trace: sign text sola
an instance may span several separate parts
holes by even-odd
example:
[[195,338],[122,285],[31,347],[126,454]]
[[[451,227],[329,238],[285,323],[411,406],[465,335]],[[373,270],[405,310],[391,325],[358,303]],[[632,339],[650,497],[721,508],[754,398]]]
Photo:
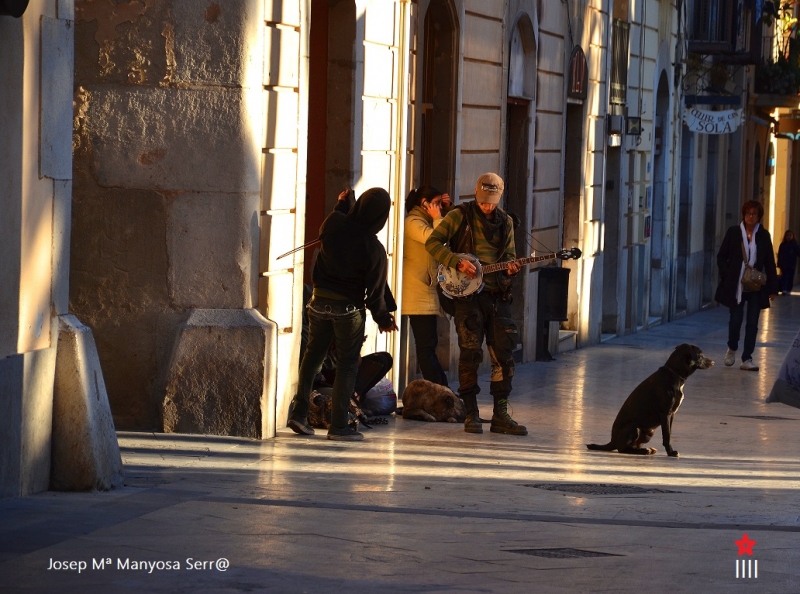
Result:
[[683,120],[687,126],[691,131],[706,134],[725,134],[734,132],[739,126],[742,120],[743,109],[728,110],[722,111],[708,111],[695,108],[684,108],[683,113]]

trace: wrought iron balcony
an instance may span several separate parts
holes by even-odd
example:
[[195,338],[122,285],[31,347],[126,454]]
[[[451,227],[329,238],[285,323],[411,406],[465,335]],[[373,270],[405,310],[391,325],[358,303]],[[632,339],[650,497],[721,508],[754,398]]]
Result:
[[800,92],[800,40],[797,36],[797,21],[791,4],[777,5],[767,1],[761,21],[763,32],[762,45],[762,59],[755,69],[755,92],[759,95],[759,99],[763,101],[763,95],[772,95],[784,98],[775,100],[768,105],[785,106],[787,102],[796,106],[798,92]]

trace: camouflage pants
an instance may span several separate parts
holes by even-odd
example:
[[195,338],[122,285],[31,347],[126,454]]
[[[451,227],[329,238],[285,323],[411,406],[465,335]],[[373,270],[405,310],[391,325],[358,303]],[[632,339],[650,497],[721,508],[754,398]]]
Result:
[[478,377],[478,368],[483,359],[482,345],[485,339],[491,360],[491,373],[490,394],[496,398],[508,398],[511,391],[514,372],[513,351],[517,344],[518,334],[516,326],[511,318],[510,302],[504,301],[488,292],[472,295],[472,298],[455,300],[455,320],[460,352],[459,361],[459,393],[461,397],[479,394]]

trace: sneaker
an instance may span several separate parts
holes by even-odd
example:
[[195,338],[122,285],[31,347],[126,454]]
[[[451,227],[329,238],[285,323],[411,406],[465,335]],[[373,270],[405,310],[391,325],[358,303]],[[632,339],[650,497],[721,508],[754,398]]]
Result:
[[363,440],[363,434],[348,427],[341,429],[334,429],[333,427],[328,430],[327,438],[330,440],[341,441],[359,441]]
[[725,366],[733,366],[735,362],[735,357],[736,351],[728,348],[723,361]]
[[748,359],[743,361],[740,367],[741,370],[753,371],[757,371],[759,370],[759,366],[755,364],[752,360],[753,359]]
[[314,435],[315,433],[314,429],[309,425],[307,419],[289,419],[287,426],[292,429],[296,433],[302,435]]

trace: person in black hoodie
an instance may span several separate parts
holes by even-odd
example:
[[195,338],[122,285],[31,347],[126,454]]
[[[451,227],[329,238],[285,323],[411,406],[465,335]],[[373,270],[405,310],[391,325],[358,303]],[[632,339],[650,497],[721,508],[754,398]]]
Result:
[[358,360],[365,332],[365,307],[369,309],[381,332],[391,332],[397,330],[393,313],[397,307],[387,281],[387,255],[376,235],[388,221],[391,202],[388,192],[380,188],[372,188],[362,194],[347,215],[338,208],[327,217],[320,228],[320,250],[312,273],[313,287],[312,297],[307,306],[309,321],[309,337],[300,369],[298,391],[291,404],[288,426],[298,434],[311,435],[315,433],[308,423],[309,400],[315,376],[319,373],[331,343],[335,340],[337,367],[332,393],[331,425],[327,439],[354,441],[363,439],[363,435],[348,426],[348,410],[358,370]]
[[[727,231],[717,255],[717,261],[720,279],[715,295],[715,300],[730,310],[727,348],[723,361],[726,366],[732,366],[735,362],[742,324],[747,307],[741,369],[748,371],[759,371],[759,366],[751,359],[755,347],[760,310],[768,308],[778,292],[778,281],[773,248],[770,233],[760,225],[764,212],[763,204],[754,200],[748,200],[741,206],[742,222],[738,225],[730,227]],[[748,265],[766,274],[767,279],[766,284],[756,291],[745,291],[741,281],[745,268],[745,258]]]

